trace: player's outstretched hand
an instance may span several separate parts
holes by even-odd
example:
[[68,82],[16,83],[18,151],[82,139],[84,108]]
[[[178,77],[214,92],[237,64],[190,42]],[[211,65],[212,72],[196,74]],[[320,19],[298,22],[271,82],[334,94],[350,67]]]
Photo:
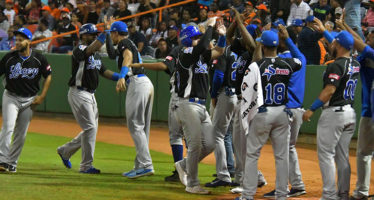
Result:
[[126,87],[125,80],[126,79],[122,78],[117,81],[116,90],[117,93],[126,91]]
[[308,121],[309,122],[310,121],[310,117],[314,114],[314,112],[308,109],[308,110],[305,111],[302,118],[303,118],[303,121]]
[[322,22],[316,17],[314,17],[314,23],[315,21],[314,27],[316,30],[317,31],[321,33],[322,33],[326,30]]
[[278,25],[279,33],[279,37],[283,40],[287,40],[285,39],[289,38],[289,35],[287,30],[286,27],[281,24]]
[[223,24],[219,24],[221,25],[218,25],[217,30],[219,35],[224,35],[222,36],[226,35],[226,28]]
[[140,68],[141,68],[141,64],[139,63],[133,63],[129,65],[129,67]]
[[44,102],[44,97],[38,96],[37,95],[31,105],[31,109],[34,110],[35,110],[38,105],[42,104],[43,100]]
[[211,17],[213,18],[209,18],[206,23],[207,26],[211,26],[214,27],[215,26],[217,17]]
[[110,30],[111,25],[115,22],[115,20],[113,16],[110,16],[109,21],[107,17],[108,16],[104,16],[104,26],[105,30]]

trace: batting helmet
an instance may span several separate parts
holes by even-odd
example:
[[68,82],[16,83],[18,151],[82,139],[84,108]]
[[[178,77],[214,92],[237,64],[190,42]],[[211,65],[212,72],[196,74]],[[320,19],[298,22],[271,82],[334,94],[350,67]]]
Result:
[[31,40],[32,38],[32,34],[30,30],[26,28],[21,28],[15,31],[14,32],[15,35],[20,34],[24,36],[28,39]]
[[197,27],[193,26],[188,26],[180,32],[180,38],[182,45],[186,46],[187,47],[191,47],[192,45],[192,39],[193,37],[201,35],[201,34]]
[[98,31],[95,25],[91,23],[87,23],[87,24],[82,25],[80,29],[79,28],[79,33],[80,35],[85,34],[94,34],[98,33]]
[[121,32],[128,33],[128,28],[126,24],[127,23],[125,23],[121,21],[117,21],[115,22],[111,25],[110,32]]

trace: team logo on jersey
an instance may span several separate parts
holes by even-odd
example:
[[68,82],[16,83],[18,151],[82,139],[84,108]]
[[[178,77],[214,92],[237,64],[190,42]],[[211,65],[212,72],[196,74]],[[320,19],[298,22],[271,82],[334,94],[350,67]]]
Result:
[[199,60],[196,65],[197,65],[198,68],[195,68],[195,72],[196,74],[203,73],[201,74],[208,73],[208,71],[207,64],[202,62],[203,61]]
[[100,70],[100,69],[102,65],[101,60],[97,59],[94,58],[94,56],[90,56],[88,60],[87,70],[94,69]]
[[167,60],[172,61],[173,59],[173,57],[172,56],[168,56],[164,59]]
[[340,78],[341,77],[337,74],[333,73],[331,74],[329,74],[328,78],[331,79],[333,80],[331,81],[335,80],[339,80]]
[[355,67],[351,65],[349,65],[347,74],[350,76],[351,76],[355,73],[359,73],[360,69],[359,67]]
[[10,72],[9,79],[17,79],[20,75],[22,79],[23,78],[32,79],[36,77],[39,71],[39,68],[22,68],[21,63],[17,63],[16,65],[12,65],[10,68]]
[[268,82],[271,78],[271,76],[276,75],[289,75],[290,73],[291,72],[287,69],[281,69],[277,68],[275,69],[274,70],[273,65],[269,65],[267,69],[266,67],[265,70],[263,74],[261,75],[263,76],[267,76],[267,80]]
[[243,73],[243,71],[247,61],[245,60],[240,56],[232,65],[233,70],[234,69],[237,68],[239,69],[237,69],[239,73]]

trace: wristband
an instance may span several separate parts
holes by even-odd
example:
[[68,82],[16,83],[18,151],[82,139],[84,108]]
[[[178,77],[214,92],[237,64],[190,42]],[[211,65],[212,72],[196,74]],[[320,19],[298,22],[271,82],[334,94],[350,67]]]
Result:
[[100,34],[97,38],[97,40],[104,44],[105,43],[106,35],[104,32]]
[[316,110],[324,105],[324,101],[323,103],[318,97],[314,102],[310,108],[310,110],[314,112]]
[[224,36],[220,36],[217,43],[217,46],[223,48],[226,46],[226,36],[222,35]]
[[116,72],[114,72],[111,78],[113,81],[118,81],[119,79],[120,74]]
[[119,79],[124,78],[127,74],[129,70],[130,69],[126,66],[122,66],[119,76]]

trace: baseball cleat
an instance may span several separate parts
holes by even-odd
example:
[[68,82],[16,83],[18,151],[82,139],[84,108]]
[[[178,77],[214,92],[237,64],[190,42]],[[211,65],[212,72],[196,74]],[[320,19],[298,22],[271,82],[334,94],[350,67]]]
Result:
[[12,165],[8,165],[8,172],[12,173],[16,173],[17,172],[17,168],[16,167]]
[[353,196],[350,196],[349,200],[368,200],[368,197],[366,196],[360,197],[362,198],[357,198]]
[[121,175],[126,177],[131,174],[136,173],[136,171],[137,170],[133,169],[127,172],[121,173],[123,174]]
[[236,197],[235,200],[252,200],[254,199],[250,199],[240,196],[241,197]]
[[8,164],[4,163],[0,163],[0,172],[4,172],[8,170]]
[[71,169],[72,167],[72,165],[69,159],[64,159],[62,155],[62,154],[57,151],[57,152],[61,159],[63,163],[66,168]]
[[102,172],[100,170],[93,167],[92,167],[87,170],[81,170],[80,173],[93,174],[99,174]]
[[184,170],[181,165],[181,162],[184,160],[180,160],[182,161],[179,161],[175,163],[175,167],[178,173],[179,177],[180,180],[183,185],[187,186],[187,174]]
[[186,187],[185,191],[189,193],[197,194],[201,194],[206,195],[211,193],[210,191],[206,190],[199,185],[198,186],[188,187]]
[[154,170],[152,169],[148,169],[140,168],[142,169],[135,170],[134,173],[131,173],[126,176],[127,177],[131,179],[133,179],[145,176],[149,176],[154,175]]
[[275,198],[275,190],[272,191],[267,193],[266,192],[263,196],[266,198]]
[[230,192],[235,194],[239,194],[243,192],[243,188],[241,187],[238,187],[231,189]]
[[215,179],[211,182],[205,184],[205,187],[213,187],[226,186],[230,186],[231,184],[231,182],[227,182],[219,179],[217,178]]
[[306,194],[306,191],[303,189],[297,189],[291,188],[290,192],[288,193],[288,197],[294,197]]
[[180,182],[178,173],[175,169],[175,171],[173,171],[173,174],[169,176],[165,177],[165,181],[168,182],[179,182],[179,180]]

